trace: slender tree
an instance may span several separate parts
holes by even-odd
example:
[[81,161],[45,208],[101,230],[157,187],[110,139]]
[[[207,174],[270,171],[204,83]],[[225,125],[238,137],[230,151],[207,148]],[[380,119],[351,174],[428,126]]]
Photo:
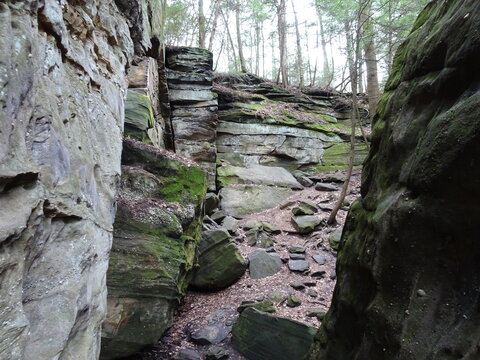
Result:
[[299,75],[299,84],[298,84],[300,88],[303,88],[304,84],[304,69],[302,52],[301,39],[300,34],[297,14],[295,10],[294,1],[294,0],[291,1],[291,2],[294,15],[294,20],[296,39],[297,59],[297,63]]
[[289,85],[288,72],[288,62],[286,40],[287,42],[287,33],[286,10],[286,0],[280,0],[276,4],[277,9],[278,25],[279,42],[280,54],[280,71],[282,79],[282,83],[285,88]]
[[203,8],[203,0],[198,0],[198,29],[199,27],[198,36],[198,46],[202,48],[205,48],[206,31],[206,21]]
[[240,0],[237,0],[235,6],[235,16],[236,24],[237,42],[240,65],[240,68],[241,72],[246,73],[248,72],[246,65],[244,56],[243,51],[243,46],[241,34],[240,12],[241,11]]
[[372,13],[371,6],[371,0],[360,0],[360,28],[362,39],[363,49],[366,67],[367,81],[367,92],[369,104],[369,109],[371,116],[375,113],[379,98],[379,85],[378,81],[377,58],[373,29]]

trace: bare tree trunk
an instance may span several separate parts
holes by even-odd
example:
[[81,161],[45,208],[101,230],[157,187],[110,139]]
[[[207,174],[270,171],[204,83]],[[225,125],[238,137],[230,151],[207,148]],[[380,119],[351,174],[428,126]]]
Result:
[[360,0],[360,10],[361,32],[363,39],[363,48],[365,56],[367,79],[367,92],[369,103],[369,109],[371,116],[373,116],[377,107],[379,99],[379,88],[378,79],[377,60],[375,43],[373,35],[373,25],[371,19],[371,0]]
[[237,38],[240,66],[241,72],[246,73],[248,72],[245,62],[243,51],[243,46],[241,38],[241,34],[240,13],[240,2],[241,1],[237,0],[236,5],[235,13],[236,25]]
[[224,24],[227,31],[227,35],[229,40],[230,46],[232,50],[234,61],[235,71],[238,71],[237,58],[236,60],[235,48],[233,40],[231,34],[229,30],[228,21],[226,16],[224,12],[220,9],[221,14],[224,21]]
[[264,26],[262,21],[261,25],[261,29],[262,47],[262,72],[263,78],[266,78],[265,63],[265,43],[264,30]]
[[206,28],[205,22],[206,24],[206,22],[203,9],[203,0],[198,0],[198,25],[199,31],[198,46],[202,48],[205,48]]
[[[390,26],[388,30],[387,41],[387,75],[390,75],[393,61],[393,31],[391,27]],[[388,12],[389,24],[393,24],[393,19],[392,4],[389,0],[387,5],[388,7]]]
[[301,45],[301,41],[299,29],[297,14],[295,10],[294,4],[294,0],[291,1],[294,15],[295,27],[296,38],[297,52],[297,62],[299,74],[299,85],[300,89],[304,87],[304,69],[302,51]]
[[286,4],[285,0],[280,0],[279,6],[277,4],[278,28],[279,37],[280,59],[280,70],[282,77],[282,82],[284,87],[287,87],[289,85],[288,78],[288,61],[287,57],[286,36],[287,27],[286,22]]
[[307,64],[306,69],[307,67],[308,78],[310,86],[312,86],[312,73],[310,57],[309,43],[309,39],[308,32],[307,22],[305,22],[305,28],[306,48],[306,52]]
[[[211,51],[212,51],[213,45],[217,27],[218,19],[220,11],[219,9],[220,5],[219,3],[218,5],[218,1],[216,1],[213,6],[214,6],[214,11],[212,24],[210,36],[209,41],[208,50]],[[222,41],[223,43],[223,38]]]
[[255,29],[256,45],[255,64],[255,73],[258,77],[259,73],[260,69],[259,70],[260,56],[260,25],[257,19],[255,22]]
[[218,66],[219,60],[223,51],[225,40],[224,42],[224,38],[222,38],[220,49],[219,48],[217,59],[214,66],[213,71],[215,72]]
[[361,59],[357,62],[359,63],[358,68],[358,93],[364,93],[364,89],[363,74],[363,59]]
[[354,37],[351,35],[349,20],[345,20],[344,26],[345,28],[345,33],[347,40],[347,53],[350,73],[352,94],[351,126],[350,145],[350,151],[349,162],[347,170],[346,179],[341,190],[339,198],[327,220],[327,224],[332,224],[336,223],[336,216],[344,201],[348,190],[353,169],[355,153],[355,132],[358,115],[358,107],[357,94],[356,94],[358,86],[358,74],[359,48],[360,50],[359,41],[359,29],[357,28]]
[[327,80],[330,76],[330,70],[328,61],[327,48],[327,44],[325,36],[325,32],[323,22],[322,14],[321,10],[319,6],[317,6],[316,9],[319,22],[320,32],[321,43],[322,47],[323,59],[323,73],[321,86],[322,84],[323,86],[327,85]]

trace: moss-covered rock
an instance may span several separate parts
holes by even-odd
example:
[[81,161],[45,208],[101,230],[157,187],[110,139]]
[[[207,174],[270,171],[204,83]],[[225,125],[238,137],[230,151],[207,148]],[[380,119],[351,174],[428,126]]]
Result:
[[309,351],[313,344],[316,329],[296,321],[284,318],[279,318],[252,308],[247,308],[241,314],[237,321],[234,325],[232,333],[232,339],[234,347],[249,360],[263,360],[267,359],[284,360],[299,360],[306,359]]
[[[124,142],[123,163],[123,170],[114,227],[114,238],[107,277],[108,295],[107,317],[103,327],[102,350],[102,359],[112,359],[127,356],[158,340],[171,324],[175,307],[181,300],[189,283],[196,258],[195,254],[201,228],[201,214],[202,202],[206,189],[206,179],[201,169],[168,153],[127,138]],[[171,189],[178,185],[176,192]]]
[[198,250],[198,267],[192,279],[191,285],[197,289],[204,290],[219,290],[229,286],[238,280],[246,270],[247,264],[232,240],[228,232],[224,230],[211,230],[202,232],[202,238]]
[[127,93],[127,98],[125,104],[125,135],[141,141],[148,142],[148,137],[147,130],[153,127],[155,122],[151,99],[146,95],[134,89],[129,89]]
[[400,46],[373,125],[372,148],[364,165],[361,198],[352,205],[343,233],[337,264],[337,283],[331,307],[322,324],[312,359],[340,360],[359,359],[381,360],[434,359],[480,359],[480,319],[478,315],[480,281],[478,227],[480,216],[477,196],[480,185],[480,93],[478,85],[480,81],[480,27],[480,2],[476,0],[457,1],[432,1],[421,14],[407,40]]

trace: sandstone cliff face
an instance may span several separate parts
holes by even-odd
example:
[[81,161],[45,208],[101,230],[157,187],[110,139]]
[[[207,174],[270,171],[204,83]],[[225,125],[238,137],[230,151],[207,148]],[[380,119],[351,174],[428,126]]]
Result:
[[477,196],[480,185],[479,163],[480,155],[480,51],[480,3],[476,0],[434,1],[421,13],[408,39],[399,49],[394,64],[394,70],[387,84],[373,128],[372,149],[364,166],[362,198],[353,205],[344,230],[337,268],[338,280],[332,306],[321,328],[314,359],[417,359],[479,359],[480,321],[478,314],[480,281],[478,227],[480,216]]
[[[0,359],[96,359],[99,353],[101,323],[105,316],[106,294],[105,276],[107,268],[115,209],[114,200],[120,172],[121,141],[124,115],[125,68],[132,60],[134,45],[126,18],[112,1],[5,1],[0,4],[0,286]],[[143,37],[141,49],[149,48],[151,35]],[[148,27],[142,21],[130,22],[139,28]]]

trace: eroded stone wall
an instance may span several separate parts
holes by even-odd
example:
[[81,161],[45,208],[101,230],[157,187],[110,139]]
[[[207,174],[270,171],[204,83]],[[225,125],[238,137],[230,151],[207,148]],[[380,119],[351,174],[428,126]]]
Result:
[[[142,35],[142,44],[135,46],[139,53],[150,47],[152,23],[128,22],[114,2],[101,0],[91,1],[8,1],[0,3],[0,345],[0,359],[97,359],[100,349],[100,328],[105,315],[106,297],[105,277],[112,237],[112,227],[115,211],[114,200],[119,179],[124,111],[124,93],[126,86],[126,68],[132,60],[136,40],[129,27],[148,28]],[[148,0],[139,5],[148,7]]]

